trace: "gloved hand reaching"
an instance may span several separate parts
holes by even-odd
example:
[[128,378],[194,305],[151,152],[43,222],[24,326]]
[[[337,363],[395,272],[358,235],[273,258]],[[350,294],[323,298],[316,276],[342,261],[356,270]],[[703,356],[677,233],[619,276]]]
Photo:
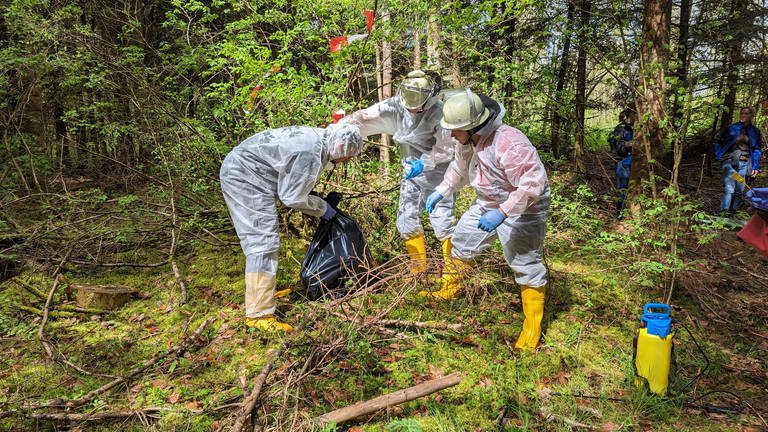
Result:
[[494,231],[497,227],[503,223],[506,217],[499,209],[495,209],[485,213],[481,216],[479,220],[478,226],[482,231],[490,232]]
[[331,204],[327,203],[327,207],[325,212],[323,216],[321,216],[321,220],[328,221],[332,219],[332,218],[336,216],[337,212],[333,207]]
[[423,172],[424,168],[424,163],[419,159],[412,160],[407,160],[405,168],[404,166],[405,172],[405,180],[410,179],[417,176]]
[[440,201],[444,198],[441,194],[436,191],[427,196],[426,203],[425,202],[426,211],[428,214],[432,212],[439,201]]

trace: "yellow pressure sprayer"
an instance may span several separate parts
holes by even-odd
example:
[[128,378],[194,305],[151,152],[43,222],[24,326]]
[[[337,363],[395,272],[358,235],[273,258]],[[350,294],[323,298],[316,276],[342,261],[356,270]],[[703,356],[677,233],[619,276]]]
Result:
[[670,308],[668,304],[654,303],[648,303],[644,305],[642,318],[634,340],[633,364],[635,372],[635,384],[639,386],[646,386],[652,392],[662,396],[666,394],[669,383],[673,349],[672,338]]

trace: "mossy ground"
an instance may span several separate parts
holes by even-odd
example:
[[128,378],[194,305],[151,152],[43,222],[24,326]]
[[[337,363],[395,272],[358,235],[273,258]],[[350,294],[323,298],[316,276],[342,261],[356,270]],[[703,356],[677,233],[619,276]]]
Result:
[[[462,384],[354,422],[355,431],[406,431],[573,430],[575,421],[602,430],[701,431],[706,430],[757,430],[765,424],[748,408],[741,414],[708,413],[706,409],[681,406],[687,396],[660,398],[635,388],[632,382],[632,340],[643,302],[662,300],[660,289],[637,283],[638,276],[608,262],[605,251],[581,246],[592,233],[578,232],[597,223],[606,231],[622,230],[600,209],[598,200],[576,202],[591,208],[578,220],[554,210],[547,245],[550,279],[541,348],[533,353],[512,350],[523,320],[519,292],[497,246],[483,258],[467,285],[466,297],[449,303],[426,302],[416,296],[416,289],[436,289],[439,269],[434,267],[431,277],[392,283],[384,291],[353,301],[351,307],[368,317],[390,307],[387,318],[447,321],[464,325],[463,333],[400,330],[408,339],[373,337],[334,317],[323,323],[312,322],[314,305],[280,300],[279,315],[319,340],[324,331],[346,333],[342,358],[319,369],[303,383],[299,400],[273,388],[265,407],[277,413],[287,397],[307,418],[452,372],[464,373]],[[243,323],[243,259],[231,233],[217,236],[233,244],[215,245],[199,241],[186,241],[180,265],[187,282],[189,302],[179,306],[180,291],[168,267],[107,271],[68,267],[64,272],[71,282],[122,285],[139,289],[140,297],[106,316],[51,317],[44,332],[72,362],[91,372],[119,376],[180,341],[208,317],[216,319],[204,334],[205,343],[189,349],[181,358],[161,361],[128,383],[85,406],[81,412],[164,407],[160,419],[144,425],[138,420],[78,425],[84,430],[212,431],[231,422],[234,409],[214,410],[221,405],[238,401],[243,392],[241,376],[250,384],[265,362],[267,351],[281,345],[282,337],[265,337],[247,330]],[[16,305],[42,303],[9,280],[0,285],[0,342],[4,353],[0,370],[0,403],[10,409],[24,402],[77,398],[107,382],[110,378],[83,375],[46,360],[36,334],[40,318],[17,309]],[[759,411],[766,408],[766,315],[743,316],[757,337],[744,332],[744,327],[725,325],[711,319],[690,284],[682,286],[675,294],[673,315],[689,324],[712,364],[694,387],[696,395],[719,388],[733,391]],[[375,259],[381,262],[404,253],[393,226],[396,194],[366,196],[347,208],[368,233]],[[278,288],[297,288],[300,263],[312,232],[312,222],[293,212],[284,220]],[[677,332],[678,375],[670,388],[679,390],[704,364],[688,335]],[[0,420],[0,430],[54,430],[65,426],[10,417]],[[274,376],[287,373],[287,368],[300,369],[307,347],[293,347],[276,365]],[[30,269],[19,277],[47,293],[51,265]],[[735,402],[723,395],[714,395],[698,404],[727,405]],[[472,195],[464,193],[459,202],[459,211],[467,206]],[[429,237],[431,251],[439,251],[437,240]],[[273,415],[265,421],[288,427]],[[717,258],[708,262],[725,265],[730,261]],[[765,311],[766,302],[750,310]],[[61,290],[54,303],[65,301]],[[758,284],[745,289],[757,292]]]

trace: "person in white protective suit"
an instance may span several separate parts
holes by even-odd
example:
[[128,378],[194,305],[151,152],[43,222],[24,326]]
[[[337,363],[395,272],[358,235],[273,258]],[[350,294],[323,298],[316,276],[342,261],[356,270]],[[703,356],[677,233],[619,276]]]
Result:
[[268,332],[291,331],[292,327],[288,324],[277,321],[274,317],[276,305],[274,297],[277,268],[277,254],[279,246],[278,220],[276,205],[278,198],[285,206],[299,210],[308,215],[330,220],[337,212],[321,198],[310,194],[323,170],[335,163],[345,162],[360,154],[362,146],[360,131],[356,126],[332,124],[325,129],[299,126],[294,126],[263,131],[246,139],[232,150],[223,161],[220,174],[222,192],[246,259],[245,278],[245,307],[246,325]]
[[[440,85],[422,70],[414,70],[401,82],[397,95],[342,119],[343,123],[359,125],[363,137],[383,133],[391,135],[400,148],[404,172],[401,183],[396,225],[410,258],[410,267],[413,274],[423,273],[427,268],[425,235],[420,220],[426,197],[442,182],[446,170],[453,157],[453,142],[448,131],[438,126],[442,113],[442,102],[439,97]],[[448,258],[451,245],[451,239],[456,222],[453,212],[454,197],[452,193],[443,199],[428,216],[436,237],[441,241],[444,258]]]
[[501,241],[505,258],[514,273],[516,282],[520,285],[525,319],[521,334],[516,344],[516,349],[533,350],[537,345],[540,337],[547,279],[547,270],[543,261],[543,245],[550,202],[550,190],[546,171],[535,149],[526,136],[518,129],[502,124],[505,111],[502,105],[490,98],[477,95],[467,88],[448,98],[444,104],[441,126],[449,130],[457,141],[454,160],[446,172],[444,180],[426,200],[426,209],[430,213],[445,196],[451,196],[466,184],[471,184],[478,196],[466,213],[462,215],[454,231],[449,270],[444,272],[441,289],[433,292],[421,291],[420,296],[448,300],[457,298],[460,293],[459,283],[471,267],[472,260],[491,246],[497,238]]

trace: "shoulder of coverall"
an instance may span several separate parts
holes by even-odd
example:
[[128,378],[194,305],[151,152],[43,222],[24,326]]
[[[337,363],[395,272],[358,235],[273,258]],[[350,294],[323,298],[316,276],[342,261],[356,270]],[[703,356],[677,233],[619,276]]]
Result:
[[280,146],[287,145],[298,148],[305,147],[310,147],[316,142],[320,140],[324,133],[324,129],[307,126],[289,126],[265,130],[247,139],[244,143],[251,141],[260,144],[266,145],[271,144]]

